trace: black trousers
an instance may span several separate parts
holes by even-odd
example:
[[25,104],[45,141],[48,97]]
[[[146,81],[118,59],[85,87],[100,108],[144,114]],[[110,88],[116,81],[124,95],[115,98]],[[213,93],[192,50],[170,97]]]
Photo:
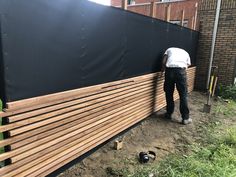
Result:
[[173,95],[175,87],[175,84],[179,94],[180,100],[180,112],[182,116],[182,119],[189,119],[189,112],[187,96],[188,93],[187,88],[187,82],[186,69],[178,68],[166,68],[165,75],[164,89],[166,97],[167,107],[166,106],[167,114],[170,115],[174,112],[174,102]]

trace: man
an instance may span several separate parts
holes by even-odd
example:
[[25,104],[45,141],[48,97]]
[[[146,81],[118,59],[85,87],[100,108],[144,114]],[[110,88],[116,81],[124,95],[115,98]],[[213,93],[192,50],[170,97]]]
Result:
[[189,111],[187,97],[187,83],[186,70],[191,64],[190,57],[188,53],[184,50],[179,48],[172,47],[172,48],[167,49],[164,55],[162,65],[162,72],[166,71],[165,72],[165,76],[164,89],[166,98],[166,102],[167,104],[165,118],[170,119],[174,111],[174,102],[173,95],[175,87],[175,84],[180,97],[180,111],[182,118],[182,122],[184,125],[188,124],[192,122],[192,120],[189,116]]

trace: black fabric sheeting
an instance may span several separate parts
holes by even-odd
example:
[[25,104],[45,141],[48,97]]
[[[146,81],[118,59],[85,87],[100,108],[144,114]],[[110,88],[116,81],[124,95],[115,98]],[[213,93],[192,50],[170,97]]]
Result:
[[109,82],[159,71],[161,66],[161,59],[164,52],[168,47],[180,47],[186,49],[190,54],[192,59],[192,63],[195,64],[196,49],[198,38],[198,33],[194,31],[159,20],[119,9],[100,5],[84,0],[83,1],[73,0],[59,0],[55,1],[43,0],[0,0],[1,6],[0,13],[6,15],[6,20],[1,21],[1,25],[7,35],[3,40],[3,50],[9,54],[1,58],[1,62],[4,66],[4,87],[1,91],[5,97],[4,101],[8,102],[64,91]]

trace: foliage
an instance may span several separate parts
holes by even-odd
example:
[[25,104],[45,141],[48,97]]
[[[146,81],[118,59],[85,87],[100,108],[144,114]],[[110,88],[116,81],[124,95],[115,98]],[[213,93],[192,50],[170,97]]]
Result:
[[236,101],[236,85],[230,85],[232,86],[228,86],[224,87],[225,86],[220,86],[219,92],[219,96],[220,96],[225,99],[230,99]]

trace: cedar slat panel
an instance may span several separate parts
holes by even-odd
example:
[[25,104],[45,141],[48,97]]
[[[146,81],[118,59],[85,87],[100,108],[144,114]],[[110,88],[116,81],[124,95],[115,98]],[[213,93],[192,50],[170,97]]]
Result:
[[[33,173],[32,173],[35,169],[33,168],[19,175],[25,176],[23,175],[36,176],[40,174],[40,173],[44,172],[45,169],[50,169],[56,162],[56,164],[62,162],[68,158],[72,157],[73,156],[78,152],[82,150],[86,147],[90,146],[92,149],[91,145],[97,142],[100,144],[104,142],[120,132],[125,129],[141,120],[140,119],[140,118],[135,120],[131,119],[131,121],[127,121],[126,123],[123,123],[116,127],[117,128],[112,127],[108,128],[107,131],[96,134],[96,137],[93,137],[89,139],[87,139],[86,143],[81,143],[59,154],[43,162],[45,162],[44,164],[40,163],[39,165],[35,166],[37,169],[44,168],[40,170]],[[145,116],[149,115],[148,112]],[[138,115],[139,117],[141,116],[139,115]],[[82,144],[82,148],[81,146]]]
[[[174,96],[176,97],[176,95]],[[175,98],[175,99],[176,99],[177,98]]]
[[[1,175],[10,171],[11,170],[15,169],[16,167],[20,167],[15,171],[11,173],[7,173],[9,174],[6,176],[11,176],[17,174],[16,172],[23,171],[51,157],[52,157],[57,154],[64,151],[65,150],[69,148],[67,147],[71,147],[77,144],[82,142],[92,136],[97,134],[97,132],[93,132],[97,129],[99,128],[95,127],[86,131],[81,134],[80,133],[80,137],[75,137],[78,138],[74,141],[72,141],[64,146],[58,146],[50,147],[53,149],[45,149],[45,150],[41,152],[40,157],[33,155],[35,160],[32,161],[32,158],[28,158],[24,159],[23,160],[13,164],[5,168],[2,172],[0,168],[0,175]],[[132,118],[141,112],[146,112],[147,110],[142,111],[142,110],[139,109],[132,113],[126,117],[123,116],[120,120],[115,117],[113,119],[114,121],[110,124],[107,125],[109,126],[101,126],[101,130],[106,130],[113,125],[116,125],[123,120],[128,120],[129,118],[129,117],[133,116]],[[104,125],[107,124],[105,121]],[[98,126],[102,125],[104,124],[101,124]],[[21,164],[23,163],[24,165]],[[86,134],[87,132],[87,136]]]
[[[0,116],[7,117],[10,123],[0,127],[0,131],[8,131],[10,138],[0,141],[0,146],[10,145],[12,150],[0,155],[0,160],[10,158],[13,163],[0,169],[0,175],[13,176],[13,175],[22,176],[26,175],[33,176],[43,176],[52,172],[117,134],[151,114],[151,112],[159,110],[166,106],[165,98],[165,94],[163,90],[163,78],[159,73],[155,73],[127,79],[69,91],[53,94],[7,103],[7,108],[4,112],[0,112]],[[187,70],[188,92],[193,90],[196,68],[192,67]],[[174,96],[175,100],[179,98],[177,91],[175,89]],[[153,81],[154,77],[157,81]],[[154,95],[154,88],[156,94]]]
[[[20,121],[8,124],[9,125],[1,126],[0,128],[0,132],[2,132],[17,128],[25,125],[30,124],[44,120],[54,116],[61,115],[64,113],[64,115],[68,114],[75,115],[77,114],[79,108],[84,108],[89,106],[90,105],[94,105],[101,102],[102,105],[103,103],[102,101],[110,100],[109,99],[124,95],[125,93],[132,91],[132,92],[137,90],[137,88],[137,87],[134,87],[129,90],[129,89],[126,90],[127,92],[120,92],[116,94],[107,96],[106,97],[102,97],[99,99],[94,98],[90,100],[87,97],[86,100],[84,100],[82,98],[81,104],[76,105],[52,112],[47,113],[32,117],[25,120]],[[139,87],[138,88],[142,89],[143,88],[149,86],[151,87],[153,85],[150,83],[146,83],[146,86],[145,84]]]
[[110,90],[111,89],[115,89],[116,85],[123,84],[127,82],[138,82],[141,80],[151,78],[158,74],[154,73],[154,74],[150,74],[122,80],[98,85],[94,86],[86,87],[78,89],[63,92],[42,96],[36,97],[28,99],[7,103],[7,109],[17,110],[24,109],[27,107],[27,111],[32,110],[32,108],[36,109],[41,107],[42,106],[49,106],[54,104],[58,104],[59,102],[63,102],[68,101],[85,96],[89,93],[94,91],[96,93],[107,91],[106,89]]
[[[62,126],[56,127],[54,129],[50,129],[47,131],[42,133],[28,138],[19,142],[12,144],[11,145],[11,149],[13,150],[27,144],[32,142],[49,136],[58,132],[60,132],[66,129],[70,129],[74,126],[82,123],[88,120],[90,120],[97,117],[97,115],[92,114],[91,117],[83,117],[87,119],[85,119],[81,118],[72,122],[67,123]],[[148,93],[144,92],[138,96],[137,95],[133,95],[127,98],[125,99],[127,100],[119,100],[115,106],[114,103],[108,104],[102,107],[106,110],[100,111],[99,110],[100,115],[105,113],[110,110],[114,109],[120,106],[125,103],[126,104],[132,103],[132,102],[142,98],[150,96],[150,93]]]
[[[14,143],[18,141],[22,141],[23,140],[27,137],[29,138],[30,137],[46,131],[51,130],[61,125],[65,125],[68,123],[73,123],[73,121],[79,121],[74,123],[81,123],[81,121],[83,121],[87,120],[86,116],[88,116],[92,113],[94,117],[107,112],[108,111],[113,109],[114,108],[110,108],[115,104],[112,102],[110,103],[96,108],[97,106],[90,107],[92,108],[88,110],[90,112],[84,112],[79,115],[76,118],[75,116],[65,119],[63,119],[59,121],[45,126],[31,131],[29,132],[24,133],[2,141],[0,143],[1,146],[8,145]],[[134,92],[132,94],[131,94],[130,94],[122,100],[119,101],[126,101],[130,98],[129,96],[138,96],[133,94],[137,94],[139,92]],[[146,91],[149,91],[149,88],[144,88],[146,89],[141,89],[140,92],[146,93]],[[85,119],[81,119],[84,117],[85,117]],[[117,102],[119,103],[121,102]],[[108,108],[110,109],[107,109]],[[79,120],[80,119],[82,120]]]
[[[97,94],[92,94],[94,95],[89,96],[79,99],[74,100],[60,104],[55,105],[37,110],[14,116],[9,117],[9,122],[13,122],[17,121],[31,117],[38,115],[43,114],[54,111],[69,107],[71,109],[72,109],[73,106],[78,105],[84,102],[87,102],[93,100],[99,101],[103,101],[107,99],[109,99],[109,95],[111,95],[111,96],[117,93],[117,95],[119,95],[118,93],[121,93],[125,91],[131,91],[129,90],[134,89],[137,87],[144,86],[149,83],[151,83],[151,80],[147,80],[140,83],[134,84],[124,87],[123,88],[123,84],[121,88]],[[70,111],[72,111],[71,110],[67,110]],[[65,109],[64,111],[66,112]],[[65,112],[60,112],[63,113]]]
[[[30,130],[46,125],[63,119],[66,118],[73,116],[76,118],[75,116],[80,115],[78,116],[83,115],[80,113],[91,113],[92,110],[94,113],[98,112],[94,110],[97,106],[98,105],[92,104],[93,108],[93,110],[92,109],[91,107],[85,107],[82,109],[74,111],[64,114],[62,114],[58,116],[53,117],[53,119],[46,119],[43,121],[37,122],[34,124],[30,124],[23,127],[21,127],[17,129],[10,131],[9,131],[11,136],[13,136]],[[162,90],[162,84],[160,88],[157,90]],[[152,87],[148,88],[152,90]],[[91,110],[91,111],[89,112],[88,111],[88,109]],[[150,92],[152,92],[151,90]],[[133,93],[135,93],[134,91]]]
[[[95,112],[94,109],[92,111],[91,107],[83,107],[85,108],[73,111],[63,114],[53,117],[50,119],[46,119],[42,121],[31,124],[26,124],[26,126],[20,127],[17,129],[9,131],[12,136],[28,131],[36,128],[41,127],[54,122],[70,117],[74,116],[74,118],[81,115],[83,113],[87,114],[86,113],[90,114],[91,113],[96,113],[97,111]],[[96,105],[91,105],[94,107],[99,107]],[[100,106],[102,105],[100,102]],[[90,111],[87,110],[89,109]]]
[[[108,121],[112,118],[116,116],[118,116],[124,112],[128,112],[130,109],[125,109],[121,111],[111,115],[103,115],[92,120],[87,121],[75,126],[65,130],[52,135],[45,138],[41,139],[36,143],[32,143],[25,146],[21,148],[18,148],[21,150],[16,149],[17,153],[14,155],[22,153],[20,152],[25,152],[26,150],[30,150],[41,145],[45,145],[44,143],[50,142],[57,138],[62,138],[63,135],[67,135],[67,134],[75,132],[76,130],[83,131],[84,128],[86,128],[86,129],[104,122],[104,121]],[[133,105],[131,104],[128,105],[131,107],[131,112],[132,114],[132,110],[135,110],[136,107]],[[145,103],[145,99],[143,99],[142,98],[141,103]],[[140,103],[136,102],[135,102],[137,105],[138,107]],[[12,158],[12,159],[14,163],[14,158]],[[29,153],[29,151],[26,152]],[[133,107],[134,109],[132,109]],[[12,150],[11,152],[13,152]]]
[[[155,73],[156,74],[150,74],[127,79],[98,85],[82,88],[58,93],[42,96],[32,98],[18,101],[12,102],[7,103],[7,108],[4,109],[4,112],[0,112],[0,117],[7,117],[9,116],[18,114],[23,113],[37,109],[47,107],[58,104],[85,97],[91,95],[92,93],[95,94],[102,93],[107,91],[116,89],[129,85],[151,79],[155,76],[159,75]],[[162,80],[163,78],[158,77]]]
[[[44,149],[56,143],[64,140],[75,134],[81,130],[75,130],[77,131],[72,131],[72,132],[60,137],[45,144],[41,145],[40,144],[45,141],[44,139],[37,141],[34,143],[24,146],[21,148],[8,152],[1,154],[0,155],[0,161],[7,159],[12,157],[12,161],[14,162],[22,157],[25,158],[25,157]],[[90,124],[85,123],[81,123],[80,126],[85,126],[86,124],[88,127],[90,127],[94,121],[97,124],[101,123],[103,121],[108,120],[112,117],[120,114],[125,112],[126,111],[131,109],[131,110],[140,104],[141,104],[147,100],[149,101],[151,99],[147,97],[136,101],[131,102],[130,104],[124,105],[121,106],[106,113],[101,115],[99,118],[101,117],[103,118],[104,116],[104,119],[99,120],[95,121],[94,120],[90,120]],[[52,136],[57,138],[57,134],[56,134]],[[19,156],[15,157],[12,156],[18,155]],[[59,135],[61,135],[61,132],[59,132]],[[47,140],[50,137],[46,137]],[[31,149],[35,147],[37,147],[35,149]]]

